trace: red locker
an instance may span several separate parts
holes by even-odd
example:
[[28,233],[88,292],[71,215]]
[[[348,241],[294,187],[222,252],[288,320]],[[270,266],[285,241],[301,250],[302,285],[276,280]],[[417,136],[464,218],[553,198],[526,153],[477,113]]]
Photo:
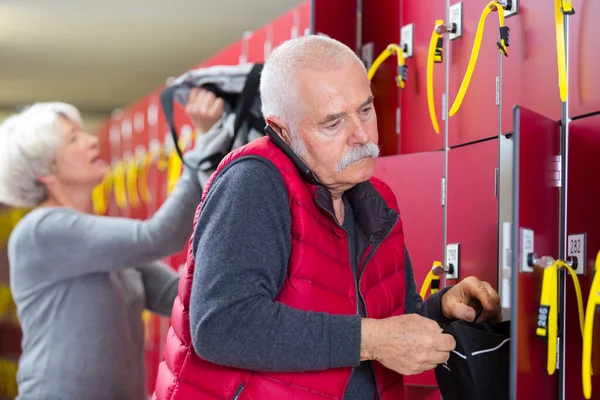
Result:
[[[500,52],[496,43],[499,37],[499,26],[497,12],[492,12],[487,17],[479,55],[471,80],[460,109],[449,120],[449,146],[454,146],[496,136],[498,132],[498,108],[496,104],[496,77],[500,74],[498,56]],[[448,110],[450,110],[457,96],[469,63],[480,17],[484,8],[490,1],[484,0],[476,1],[463,1],[462,36],[450,42],[450,65]],[[505,62],[510,62],[514,59],[512,55],[515,50],[512,46],[512,42],[520,40],[519,35],[511,31],[511,46],[508,50],[509,56]],[[505,23],[512,28],[514,18],[508,18]]]
[[261,27],[250,34],[247,38],[242,40],[242,53],[245,49],[246,53],[246,61],[252,63],[260,63],[264,62],[265,50],[265,43],[267,40],[267,27]]
[[295,17],[298,23],[298,35],[305,35],[310,32],[311,26],[311,1],[306,1],[298,6],[295,10],[299,11]]
[[[511,132],[513,122],[512,108],[517,104],[554,120],[559,121],[561,117],[561,101],[559,95],[556,53],[556,42],[554,10],[554,2],[526,1],[520,1],[520,13],[506,20],[511,29],[511,38],[508,57],[503,59],[502,79],[502,133]],[[497,63],[497,57],[491,60],[494,70]]]
[[441,134],[436,134],[430,121],[427,99],[427,61],[429,45],[436,19],[444,20],[446,13],[445,0],[431,0],[426,2],[419,0],[404,0],[401,11],[401,26],[414,25],[413,42],[414,49],[412,57],[405,59],[408,67],[408,81],[406,87],[401,93],[401,129],[400,134],[401,154],[428,151],[443,149],[444,144],[443,129],[443,123],[441,116],[442,95],[444,91],[444,64],[435,64],[433,77],[435,106]]
[[600,94],[597,90],[600,86],[600,77],[597,71],[600,63],[600,53],[597,49],[597,39],[600,35],[600,27],[596,19],[600,12],[600,2],[588,0],[573,0],[573,6],[575,13],[570,19],[570,53],[569,84],[570,116],[573,117],[600,111]]
[[[406,244],[412,261],[417,288],[419,291],[434,261],[443,261],[443,210],[440,202],[441,196],[440,185],[443,174],[443,152],[429,152],[425,153],[383,157],[376,162],[375,176],[383,180],[391,187],[397,198],[403,224]],[[429,371],[420,375],[404,377],[408,399],[424,399],[423,395],[429,396],[438,393],[436,380],[433,371]]]
[[[581,261],[585,269],[585,274],[578,277],[582,289],[584,314],[593,275],[595,260],[600,247],[600,211],[598,207],[598,199],[600,195],[600,187],[594,183],[594,178],[600,175],[600,165],[595,162],[600,154],[600,116],[594,116],[570,122],[569,128],[569,145],[567,195],[567,235],[586,234],[585,259]],[[567,301],[565,333],[566,346],[566,392],[569,400],[583,400],[582,381],[582,345],[576,296],[574,291],[571,277],[567,277]],[[600,369],[600,327],[599,322],[596,318],[592,356],[593,368],[596,373],[592,378],[592,399],[600,399],[600,376],[596,371]]]
[[[379,142],[383,155],[390,155],[399,154],[399,133],[400,126],[396,127],[397,116],[396,111],[399,106],[399,89],[395,81],[397,74],[397,64],[396,55],[392,55],[378,69],[372,80],[372,88],[375,98],[375,107],[378,118]],[[390,43],[398,44],[400,27],[400,3],[396,0],[380,0],[376,2],[365,2],[362,16],[362,45],[372,43],[374,50],[373,58],[375,59]]]
[[[109,166],[111,161],[111,146],[110,142],[109,137],[110,126],[108,121],[104,121],[95,128],[94,133],[99,139],[100,152],[100,156]],[[110,203],[114,203],[114,193],[111,187],[109,190],[105,191],[105,197],[104,199],[106,210],[104,213],[105,215],[109,214],[110,208],[113,208]]]
[[511,368],[516,371],[516,382],[511,381],[511,398],[526,399],[530,398],[553,399],[557,396],[557,373],[549,377],[546,369],[547,357],[547,342],[536,336],[542,279],[541,271],[536,269],[531,272],[521,271],[523,251],[521,243],[528,230],[533,231],[534,251],[540,257],[546,255],[558,258],[558,242],[559,190],[556,180],[556,157],[559,153],[559,145],[560,129],[558,123],[524,108],[516,107],[514,111],[514,138],[513,180],[516,190],[513,194],[517,208],[513,210],[512,233],[512,310],[511,321],[513,332],[511,346]]
[[313,13],[314,23],[313,30],[315,34],[324,34],[342,42],[354,50],[356,50],[357,40],[356,28],[357,16],[356,1],[338,0],[312,0],[313,7],[311,11]]
[[[471,275],[488,282],[496,289],[497,281],[498,200],[496,196],[495,179],[496,169],[498,165],[498,140],[495,138],[490,140],[449,150],[448,163],[448,244],[459,244],[459,281]],[[449,281],[449,285],[456,282]]]

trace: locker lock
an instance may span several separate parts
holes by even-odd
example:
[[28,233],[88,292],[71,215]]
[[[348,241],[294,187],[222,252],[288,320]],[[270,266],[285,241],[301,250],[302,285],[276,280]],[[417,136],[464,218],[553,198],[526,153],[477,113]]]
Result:
[[[527,263],[529,267],[537,266],[543,268],[551,266],[555,261],[552,257],[548,256],[544,256],[540,258],[534,253],[529,253],[527,256]],[[568,266],[576,270],[578,266],[578,261],[577,257],[570,256],[564,261]]]
[[433,267],[432,271],[435,276],[440,276],[443,274],[450,274],[450,275],[454,274],[454,266],[451,262],[448,266],[437,265]]
[[457,24],[455,23],[450,23],[452,24],[444,25],[446,24],[438,25],[435,29],[436,33],[442,35],[440,34],[451,33],[456,33],[457,31]]

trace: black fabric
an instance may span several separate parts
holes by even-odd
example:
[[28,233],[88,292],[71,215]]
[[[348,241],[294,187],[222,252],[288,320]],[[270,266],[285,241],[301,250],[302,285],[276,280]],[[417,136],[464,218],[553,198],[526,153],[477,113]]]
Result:
[[259,90],[260,82],[260,75],[264,64],[255,63],[248,74],[243,90],[239,95],[234,93],[227,93],[221,90],[214,85],[208,84],[202,86],[206,89],[213,92],[216,96],[223,98],[235,111],[236,118],[234,124],[234,128],[233,135],[222,153],[215,155],[211,155],[203,159],[196,165],[188,165],[184,159],[181,149],[179,147],[178,134],[174,119],[174,114],[175,92],[183,86],[191,88],[189,84],[183,84],[170,86],[166,88],[161,92],[160,97],[161,106],[171,133],[174,142],[174,146],[180,158],[186,167],[192,170],[199,170],[201,165],[203,170],[208,170],[215,169],[223,158],[232,150],[236,139],[238,136],[242,125],[247,122],[249,126],[254,128],[260,133],[265,124],[264,117],[251,112],[252,107],[257,101],[260,102],[260,94]]
[[465,321],[454,321],[449,323],[439,323],[445,333],[451,334],[456,341],[456,349],[450,353],[449,361],[436,367],[435,373],[443,400],[509,400],[509,387],[510,321],[503,322],[493,326],[487,324],[483,325]]

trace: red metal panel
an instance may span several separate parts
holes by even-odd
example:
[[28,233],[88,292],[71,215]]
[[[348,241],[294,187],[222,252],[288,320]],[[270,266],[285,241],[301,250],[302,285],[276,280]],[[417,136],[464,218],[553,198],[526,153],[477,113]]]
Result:
[[[440,203],[440,184],[443,173],[443,152],[429,152],[425,153],[383,157],[376,162],[375,176],[383,180],[391,187],[397,198],[404,228],[406,244],[412,261],[415,278],[419,290],[434,261],[443,261],[443,210]],[[433,371],[413,376],[405,376],[405,383],[408,387],[412,385],[436,387],[437,383]]]
[[[552,120],[524,108],[515,108],[515,145],[516,162],[515,167],[518,191],[512,195],[517,197],[518,207],[513,218],[513,236],[517,227],[519,233],[513,240],[513,250],[520,258],[522,249],[514,244],[516,238],[520,242],[520,228],[533,229],[535,250],[538,256],[546,255],[558,258],[558,236],[559,190],[551,181],[550,177],[555,160],[555,156],[559,154],[559,125]],[[536,337],[536,331],[542,279],[541,271],[536,269],[534,273],[520,272],[520,265],[513,265],[513,274],[517,274],[518,287],[511,290],[518,290],[518,304],[512,304],[512,323],[517,325],[517,333],[517,357],[512,357],[511,362],[516,363],[517,373],[517,398],[531,398],[548,399],[557,398],[557,374],[549,376],[546,369],[547,355],[547,343]]]
[[[502,132],[510,132],[513,126],[512,116],[512,108],[517,104],[557,121],[561,118],[561,103],[559,95],[557,66],[556,61],[556,49],[554,7],[554,2],[534,1],[520,1],[520,14],[506,19],[506,25],[511,28],[511,38],[508,57],[503,59]],[[497,56],[490,58],[491,68],[496,72]],[[490,116],[481,116],[477,118],[485,118]],[[483,66],[485,60],[481,60]]]
[[299,29],[298,30],[300,36],[307,33],[310,29],[311,1],[306,1],[298,6],[296,10],[298,11],[298,25]]
[[459,243],[459,279],[463,279],[469,276],[475,276],[481,280],[489,282],[493,287],[497,289],[497,254],[498,202],[495,193],[495,169],[498,165],[498,139],[494,139],[453,149],[449,152],[448,161],[448,243]]
[[[436,19],[445,19],[445,0],[404,0],[401,12],[401,25],[414,24],[413,44],[414,48],[413,57],[406,60],[408,68],[408,81],[406,87],[401,93],[401,153],[410,153],[437,150],[443,148],[444,139],[442,134],[436,134],[430,121],[427,99],[427,60],[429,44],[434,27]],[[441,100],[444,89],[444,64],[436,64],[434,70],[435,105],[439,124],[442,129],[441,110]]]
[[265,57],[265,43],[267,39],[267,27],[262,27],[251,33],[253,34],[248,38],[246,43],[247,55],[247,62],[254,63],[259,63],[264,62]]
[[314,28],[316,33],[322,33],[342,42],[355,51],[356,46],[356,22],[357,18],[356,11],[356,1],[340,0],[314,0],[314,18],[315,24]]
[[[491,13],[487,18],[478,60],[461,107],[457,113],[449,119],[449,146],[454,146],[471,142],[481,139],[497,136],[497,121],[498,109],[496,105],[496,77],[499,73],[498,55],[499,51],[496,44],[499,36],[499,29],[497,13]],[[456,98],[468,66],[481,13],[489,1],[463,1],[463,20],[462,37],[451,41],[451,61],[449,81],[449,111]],[[519,36],[514,34],[513,41],[519,41]],[[509,49],[511,55],[515,50],[512,45]],[[511,26],[513,19],[508,19],[507,23]],[[508,62],[512,61],[511,57]]]
[[283,42],[293,37],[297,37],[303,34],[303,31],[300,31],[300,11],[298,7],[283,15],[271,23],[267,29],[270,29],[271,49],[272,50],[278,46]]
[[[598,209],[598,198],[600,198],[600,186],[594,184],[595,177],[600,176],[600,165],[595,161],[600,153],[600,116],[595,116],[573,121],[569,126],[569,154],[567,216],[567,234],[587,234],[586,260],[583,261],[586,267],[586,274],[579,278],[583,295],[584,306],[585,310],[592,279],[596,255],[600,249],[600,213]],[[569,399],[578,400],[583,399],[581,370],[582,344],[576,298],[570,276],[567,283],[567,302],[565,336],[566,346],[566,391],[569,395]],[[597,344],[600,339],[600,330],[597,319],[595,325],[594,345],[592,349],[593,369],[600,370],[600,348]],[[600,376],[596,373],[592,378],[592,399],[600,399]]]
[[597,39],[600,35],[600,26],[597,22],[597,17],[600,13],[600,2],[591,0],[573,0],[573,6],[576,12],[570,19],[570,57],[569,76],[570,86],[569,90],[570,110],[570,116],[577,116],[594,112],[600,111],[600,76],[597,71],[600,64],[600,53],[597,49]]
[[[378,118],[379,142],[383,155],[393,155],[399,153],[399,137],[396,131],[396,111],[399,101],[399,89],[396,84],[397,66],[396,56],[392,56],[379,68],[372,81],[372,88],[375,98],[375,107]],[[374,57],[378,56],[390,43],[398,44],[400,27],[400,3],[396,0],[380,0],[376,2],[367,2],[363,10],[362,21],[362,44],[373,43],[374,47]]]

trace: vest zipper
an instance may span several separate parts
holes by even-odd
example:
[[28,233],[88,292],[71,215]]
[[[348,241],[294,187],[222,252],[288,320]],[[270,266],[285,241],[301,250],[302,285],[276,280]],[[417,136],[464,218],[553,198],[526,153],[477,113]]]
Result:
[[245,384],[243,383],[241,383],[236,392],[232,400],[238,400],[240,397],[245,387]]
[[[391,232],[396,225],[398,221],[398,217],[397,215],[395,221],[382,238],[373,249],[367,257],[364,262],[361,269],[358,283],[357,292],[361,299],[364,306],[365,317],[369,318],[367,306],[366,302],[360,291],[360,286],[362,279],[364,271],[368,262],[372,257],[377,250],[380,245],[387,237]],[[369,361],[369,364],[374,377],[375,385],[377,393],[377,399],[381,400],[382,397],[381,394],[374,368],[373,367],[372,362]]]
[[[356,279],[356,275],[352,267],[353,275],[356,286],[357,306],[357,314],[360,315],[360,301],[361,299],[364,306],[365,317],[368,318],[368,312],[365,300],[360,291],[360,285],[364,271],[368,262],[381,244],[391,232],[398,222],[398,217],[397,215],[394,222],[382,238],[373,249],[364,262],[357,283]],[[373,374],[377,395],[377,399],[381,400],[382,398],[375,371],[370,361],[369,365]],[[317,203],[321,209],[331,215],[338,226],[346,233],[347,239],[349,241],[348,235],[344,228],[337,222],[337,217],[331,212]],[[355,367],[352,367],[350,376],[347,382],[349,382],[354,372]],[[349,246],[348,248],[349,257],[351,256]],[[236,396],[233,400],[237,400]]]

